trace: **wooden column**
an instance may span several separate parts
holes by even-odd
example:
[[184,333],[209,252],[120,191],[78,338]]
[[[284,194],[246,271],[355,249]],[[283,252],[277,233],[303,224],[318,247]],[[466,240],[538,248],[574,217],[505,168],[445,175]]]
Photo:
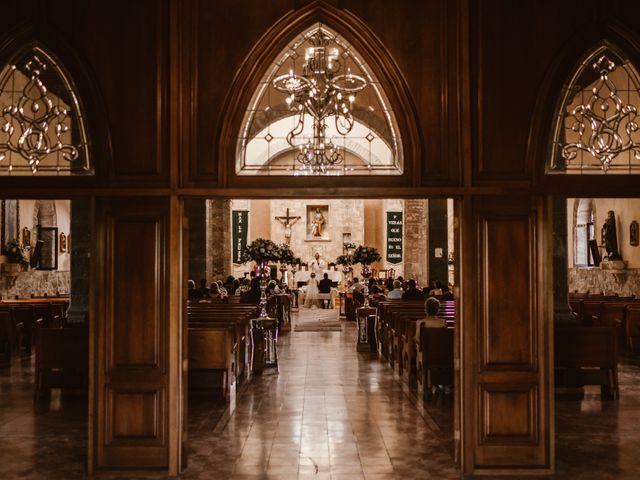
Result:
[[180,454],[180,435],[182,430],[180,361],[182,345],[180,302],[182,277],[181,266],[181,208],[177,198],[106,198],[98,200],[96,218],[96,282],[97,286],[95,332],[95,378],[93,388],[95,415],[93,426],[93,467],[97,469],[122,469],[133,468],[158,469],[171,475],[179,474]]
[[185,201],[185,214],[189,221],[189,247],[188,270],[188,278],[194,280],[197,286],[200,279],[208,279],[207,274],[207,251],[208,247],[207,242],[207,199],[193,198]]
[[553,299],[554,319],[555,323],[576,323],[576,317],[570,308],[568,295],[569,291],[568,278],[567,237],[567,200],[563,197],[554,197],[552,201],[553,203]]
[[552,348],[549,326],[550,313],[550,284],[548,240],[549,226],[545,221],[548,206],[540,199],[525,197],[469,197],[465,199],[463,217],[462,324],[461,360],[462,364],[462,401],[463,469],[466,474],[544,474],[553,470],[553,417],[550,361]]
[[[428,279],[439,280],[445,287],[448,282],[448,233],[447,210],[447,199],[428,199]],[[435,249],[442,249],[442,254],[437,258]]]

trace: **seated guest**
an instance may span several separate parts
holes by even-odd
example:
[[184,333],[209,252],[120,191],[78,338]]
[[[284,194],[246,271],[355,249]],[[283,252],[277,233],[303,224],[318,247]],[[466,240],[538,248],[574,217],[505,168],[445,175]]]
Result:
[[425,309],[426,317],[417,321],[416,322],[416,328],[414,340],[416,345],[416,351],[421,353],[420,342],[420,329],[423,324],[427,328],[446,328],[447,324],[445,320],[437,316],[440,307],[440,303],[436,298],[430,297],[425,301]]
[[254,277],[250,282],[250,286],[249,290],[242,292],[240,296],[240,303],[255,304],[259,304],[260,302],[261,294],[260,283],[258,279]]
[[279,287],[276,282],[277,281],[271,280],[268,285],[267,288],[267,293],[270,295],[278,294],[282,293],[281,289]]
[[192,280],[188,280],[188,299],[191,300],[199,298],[201,298],[201,293],[196,289],[196,285],[194,281]]
[[227,299],[227,295],[226,290],[221,290],[221,289],[218,282],[213,282],[210,287],[209,296],[211,299],[218,300],[223,300]]
[[373,285],[370,291],[370,299],[376,302],[382,301],[386,300],[386,299],[385,295],[381,292],[380,287],[377,285]]
[[443,295],[443,292],[441,282],[436,280],[431,280],[430,285],[429,284],[427,295],[431,297],[432,296],[439,296]]
[[228,295],[227,289],[224,286],[222,280],[219,280],[215,282],[217,283],[219,292],[225,294],[223,295]]
[[442,289],[442,299],[445,300],[454,300],[454,296],[452,290],[452,284],[450,283],[449,282],[448,286],[443,286]]
[[[328,277],[328,274],[324,272],[323,279],[319,281],[318,287],[319,293],[324,294],[331,294],[332,282]],[[322,307],[326,309],[326,303],[324,302],[330,302],[330,300],[324,300],[323,298],[322,303]]]
[[388,292],[391,292],[394,288],[394,279],[391,277],[389,277],[386,281],[386,288]]
[[416,288],[416,281],[412,278],[408,283],[408,288],[402,295],[402,300],[420,300],[424,298],[422,291]]
[[394,299],[402,299],[403,297],[402,284],[399,280],[395,280],[392,284],[392,289],[388,292],[387,297],[389,300]]
[[225,281],[223,285],[225,289],[229,292],[230,289],[231,291],[235,278],[231,275],[229,275]]
[[359,282],[359,280],[356,276],[353,280],[353,284],[351,288],[351,291],[355,293],[361,293],[364,289],[364,284]]
[[227,290],[230,295],[234,295],[237,293],[236,292],[240,286],[240,280],[238,279],[234,279],[230,287],[227,287]]
[[235,293],[236,296],[241,296],[242,293],[247,292],[250,288],[251,284],[251,280],[248,278],[244,278],[241,283],[236,290]]
[[200,298],[205,298],[209,297],[209,290],[210,290],[206,285],[207,282],[206,279],[201,279],[200,282],[200,286],[198,290],[200,293]]

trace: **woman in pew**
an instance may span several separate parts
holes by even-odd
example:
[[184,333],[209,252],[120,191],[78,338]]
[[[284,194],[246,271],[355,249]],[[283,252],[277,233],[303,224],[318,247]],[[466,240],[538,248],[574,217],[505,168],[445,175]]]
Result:
[[414,338],[416,345],[416,350],[418,354],[421,352],[420,343],[420,329],[423,324],[427,328],[446,328],[447,324],[445,320],[437,316],[440,306],[440,301],[433,297],[429,297],[425,303],[425,309],[426,317],[420,320],[416,321],[416,330]]

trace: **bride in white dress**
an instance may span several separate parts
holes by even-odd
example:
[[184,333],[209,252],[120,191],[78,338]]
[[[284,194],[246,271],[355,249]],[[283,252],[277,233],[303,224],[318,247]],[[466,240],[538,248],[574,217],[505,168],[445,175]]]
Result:
[[304,304],[305,308],[310,308],[314,305],[318,306],[317,305],[319,291],[318,286],[318,281],[316,277],[315,273],[311,273],[311,274],[306,287],[305,298],[305,302]]

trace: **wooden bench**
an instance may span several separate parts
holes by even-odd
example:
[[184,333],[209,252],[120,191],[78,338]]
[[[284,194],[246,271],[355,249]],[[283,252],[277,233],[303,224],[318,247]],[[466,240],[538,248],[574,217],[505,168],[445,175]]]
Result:
[[554,333],[555,343],[556,386],[578,387],[585,385],[601,385],[601,397],[606,400],[619,397],[617,360],[618,354],[618,336],[616,327],[610,326],[556,325]]
[[[219,388],[226,399],[236,381],[243,381],[249,377],[252,352],[252,341],[250,331],[250,319],[256,317],[258,313],[258,307],[254,305],[235,303],[227,303],[215,302],[190,302],[187,309],[188,314],[190,383],[191,388]],[[216,386],[206,379],[214,372],[222,373],[222,381]]]
[[86,388],[88,381],[88,330],[84,327],[75,327],[71,328],[37,328],[35,332],[35,350],[36,364],[35,377],[34,400],[39,400],[44,392],[51,388]]
[[235,375],[235,364],[234,335],[235,325],[231,324],[214,325],[199,327],[189,327],[188,331],[189,351],[189,384],[193,389],[210,387],[216,389],[215,384],[207,384],[206,379],[199,379],[195,376],[200,373],[221,372],[223,376],[221,391],[223,399],[228,399],[232,387],[236,380]]
[[417,370],[418,388],[421,389],[425,398],[431,398],[433,391],[433,387],[440,386],[452,386],[454,383],[454,329],[450,328],[427,328],[423,325],[420,329],[420,343],[422,351],[417,360]]

